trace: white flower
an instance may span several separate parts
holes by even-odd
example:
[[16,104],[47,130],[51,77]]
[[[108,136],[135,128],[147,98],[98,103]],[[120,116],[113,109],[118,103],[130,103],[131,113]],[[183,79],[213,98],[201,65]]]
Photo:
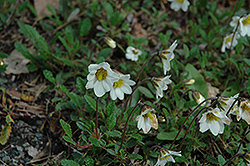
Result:
[[181,151],[177,152],[167,150],[162,148],[160,151],[160,155],[158,156],[158,160],[156,164],[154,165],[157,166],[165,166],[165,164],[169,161],[173,162],[174,164],[175,162],[175,161],[173,157],[172,156],[172,155],[179,156],[183,156],[179,153],[181,153]]
[[181,8],[185,13],[187,11],[188,7],[190,4],[191,3],[187,0],[167,0],[171,2],[172,2],[170,8],[174,10],[175,11],[179,11]]
[[155,129],[158,129],[158,122],[157,118],[155,114],[155,110],[151,107],[146,105],[142,108],[142,110],[139,116],[137,116],[136,121],[138,121],[137,126],[139,130],[142,129],[145,134],[147,134],[151,128],[151,127]]
[[[192,95],[196,103],[198,104],[202,103],[205,99],[203,95],[199,92],[197,91],[193,91]],[[205,106],[206,102],[205,102],[200,106]]]
[[92,64],[88,66],[88,69],[90,73],[88,74],[87,79],[88,81],[86,85],[86,89],[89,89],[94,88],[94,92],[97,97],[99,97],[103,96],[106,92],[110,91],[111,87],[113,84],[113,82],[119,78],[119,75],[111,70],[110,66],[107,62],[103,62],[99,64]]
[[177,41],[176,39],[172,45],[171,45],[169,49],[161,51],[160,54],[162,61],[163,65],[164,75],[166,75],[166,72],[170,70],[170,62],[173,58],[174,59],[175,56],[173,52],[175,48],[176,48],[178,44],[177,45]]
[[110,37],[106,37],[105,40],[105,41],[109,47],[110,46],[111,48],[115,48],[116,46],[116,42],[112,39]]
[[200,130],[202,133],[210,129],[213,135],[217,136],[218,134],[222,134],[224,130],[224,123],[229,125],[231,121],[230,120],[226,115],[226,112],[224,111],[220,111],[219,107],[214,109],[210,110],[203,114],[200,120],[199,119],[200,126]]
[[125,99],[124,98],[124,93],[126,94],[130,94],[132,93],[132,89],[133,88],[129,87],[135,85],[135,82],[131,80],[130,79],[130,75],[128,74],[124,75],[120,73],[116,72],[119,74],[119,78],[114,82],[112,87],[111,88],[110,95],[112,100],[116,100],[117,98],[117,97],[121,100]]
[[125,56],[127,57],[125,58],[132,60],[133,61],[137,61],[138,59],[138,55],[139,57],[142,53],[142,51],[138,49],[131,46],[130,46],[128,47],[127,47]]
[[[239,36],[238,34],[235,34],[234,39],[233,37],[233,33],[229,35],[226,35],[226,37],[224,37],[222,48],[221,47],[221,52],[225,52],[225,48],[230,49],[230,46],[231,48],[232,49],[233,49],[234,46],[235,47],[238,43],[237,38],[238,40]],[[233,44],[232,41],[232,37],[233,38]],[[231,44],[232,42],[232,48],[231,45]]]
[[[238,98],[239,94],[239,93],[237,94],[232,97],[233,96],[229,97],[220,97],[218,101],[219,107],[222,111],[228,112],[228,111],[237,98]],[[230,112],[231,114],[235,114],[236,111],[237,113],[238,107],[238,100],[231,109]]]
[[237,118],[238,122],[241,118],[244,119],[250,126],[250,101],[247,99],[243,99],[240,103],[239,109],[238,109],[237,114]]
[[158,97],[162,98],[163,96],[163,91],[167,90],[168,88],[167,84],[170,84],[172,82],[169,78],[172,76],[167,76],[163,78],[162,77],[154,78],[156,77],[152,78],[153,84],[156,90],[156,99],[160,98]]
[[250,14],[248,14],[248,15],[239,19],[240,28],[240,32],[241,36],[245,36],[246,35],[250,36]]
[[234,16],[232,19],[231,23],[230,21],[230,26],[235,28],[237,25],[239,21],[240,17],[238,16]]

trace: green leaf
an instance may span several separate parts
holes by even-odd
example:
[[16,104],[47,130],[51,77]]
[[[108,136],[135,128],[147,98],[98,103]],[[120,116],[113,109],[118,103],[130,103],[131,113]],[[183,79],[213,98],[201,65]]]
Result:
[[25,58],[30,60],[35,63],[37,62],[37,61],[33,55],[31,54],[30,53],[28,49],[22,44],[18,42],[15,42],[14,47],[15,45],[15,47]]
[[3,128],[0,134],[0,141],[1,145],[5,145],[7,142],[7,141],[9,138],[12,131],[12,127],[10,125],[6,124]]
[[116,126],[116,123],[117,115],[115,115],[114,113],[109,116],[107,121],[108,125],[108,129],[111,130]]
[[62,119],[60,119],[60,122],[62,127],[66,134],[67,135],[71,138],[72,138],[72,133],[71,126],[68,124]]
[[193,89],[199,91],[206,99],[208,95],[208,90],[206,82],[204,78],[193,65],[189,64],[188,63],[186,67],[185,68],[185,72],[186,70],[189,74],[187,78],[188,79],[194,79],[195,81],[196,82],[188,87],[191,89]]
[[[178,132],[179,131],[175,131],[171,132],[161,132],[157,135],[157,139],[162,140],[174,140]],[[184,132],[181,131],[176,140],[178,140],[184,136]]]
[[115,102],[116,101],[112,100],[110,101],[109,101],[106,112],[107,112],[107,117],[108,117],[113,114],[114,114],[116,107]]
[[87,102],[93,110],[96,110],[96,101],[94,99],[87,95],[84,96],[84,97]]
[[151,91],[146,88],[142,86],[139,86],[138,88],[140,92],[144,94],[146,97],[150,98],[154,98],[154,95],[150,92]]
[[102,4],[107,14],[107,18],[109,19],[112,15],[114,12],[113,11],[113,7],[107,2],[103,2]]
[[218,155],[218,161],[220,165],[223,165],[226,161],[223,157],[222,155]]
[[130,159],[135,159],[136,160],[137,159],[142,160],[143,158],[141,155],[137,154],[129,154],[128,157]]
[[98,57],[98,58],[103,57],[105,59],[106,58],[111,54],[112,50],[111,48],[104,48],[106,49],[103,49],[99,52]]
[[40,49],[41,49],[48,53],[50,52],[49,49],[49,47],[47,43],[46,42],[45,38],[40,35],[36,30],[36,29],[31,26],[27,24],[23,24],[19,22],[20,29],[19,31],[25,35],[27,37],[34,43],[36,43],[37,42],[39,47],[37,48]]
[[61,162],[61,165],[64,166],[80,166],[78,163],[72,160],[63,159]]
[[79,24],[80,35],[83,36],[87,35],[90,30],[92,25],[91,26],[91,21],[89,17],[85,18],[82,22],[81,20]]
[[67,94],[73,103],[76,107],[81,108],[83,106],[83,102],[82,97],[72,92],[68,93]]
[[90,138],[89,136],[89,140],[94,146],[99,147],[100,147],[100,143],[98,139],[94,137],[91,136]]
[[106,149],[106,151],[110,154],[114,156],[116,155],[115,151],[112,149]]
[[184,48],[183,52],[186,59],[188,59],[189,55],[189,47],[185,44],[183,44],[183,50]]
[[86,156],[86,159],[85,157],[84,161],[86,165],[87,166],[94,166],[94,161],[91,156]]
[[8,56],[8,54],[1,52],[0,53],[0,58],[7,58]]
[[51,82],[55,84],[55,78],[53,76],[52,72],[48,70],[44,70],[43,73],[46,79],[47,79]]
[[65,141],[70,143],[74,145],[76,145],[76,143],[72,140],[73,139],[68,136],[64,136],[66,135],[62,136]]
[[84,94],[85,90],[85,85],[84,87],[85,83],[85,82],[81,77],[77,77],[76,80],[76,87],[81,94]]
[[60,36],[58,36],[58,38],[67,50],[69,53],[71,50],[71,49],[68,45],[65,39]]

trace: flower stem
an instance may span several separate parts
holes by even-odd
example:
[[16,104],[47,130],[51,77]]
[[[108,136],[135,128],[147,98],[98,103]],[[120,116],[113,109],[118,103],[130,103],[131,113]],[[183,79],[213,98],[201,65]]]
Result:
[[98,140],[99,135],[98,137],[98,105],[99,97],[97,97],[96,104],[96,124],[95,128],[96,132],[96,137]]
[[[176,136],[171,145],[169,149],[171,149],[174,143],[178,137],[185,123],[194,112],[204,103],[209,100],[215,100],[218,98],[216,97],[213,97],[209,98],[203,101],[192,110],[193,111],[189,113],[189,114],[184,121],[181,126]],[[190,91],[192,90],[187,90]],[[185,93],[186,95],[186,92]]]
[[[144,82],[152,79],[153,78],[147,78],[143,79],[134,89],[133,87],[132,93],[131,93],[126,101],[125,106],[123,113],[125,113],[127,109],[127,106],[129,101],[132,97],[133,94],[138,87]],[[122,119],[123,117],[125,115],[122,115]]]
[[234,39],[235,36],[239,26],[239,20],[237,24],[237,25],[233,33],[233,34],[230,47],[229,50],[228,58],[230,58],[232,50],[232,47]]
[[148,59],[140,70],[135,79],[135,83],[137,81],[141,73],[148,63],[153,57],[159,53],[160,52],[154,52],[156,53],[152,53],[150,57]]
[[205,165],[206,160],[209,154],[211,154],[212,150],[212,148],[215,142],[219,135],[217,135],[213,141],[209,151],[209,153],[207,153],[202,165]]
[[129,115],[125,124],[125,127],[122,135],[122,139],[121,144],[119,150],[121,149],[124,141],[125,134],[126,132],[129,119],[135,110],[140,104],[141,99],[132,110]]
[[189,129],[190,129],[191,126],[194,121],[198,116],[204,109],[208,109],[211,107],[202,107],[204,108],[200,109],[193,119],[189,125],[183,138],[181,144],[178,149],[178,152],[180,150],[184,142],[184,141]]

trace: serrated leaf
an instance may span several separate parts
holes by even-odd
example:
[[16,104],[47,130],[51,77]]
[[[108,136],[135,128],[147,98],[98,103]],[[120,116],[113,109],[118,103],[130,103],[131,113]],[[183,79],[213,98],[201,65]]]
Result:
[[62,127],[65,132],[65,134],[69,136],[71,139],[72,137],[72,133],[71,126],[62,119],[60,119],[60,122]]
[[10,125],[6,124],[3,128],[0,134],[0,142],[3,146],[4,145],[8,142],[7,141],[9,138],[12,131],[12,127]]
[[15,42],[14,47],[15,45],[16,50],[18,50],[25,58],[30,60],[35,63],[37,62],[33,55],[31,54],[30,53],[28,49],[22,44],[18,42]]
[[89,136],[89,140],[94,146],[99,147],[100,147],[100,143],[98,139],[94,137],[91,136],[90,138]]
[[218,161],[220,165],[223,165],[226,161],[223,157],[222,155],[218,155]]
[[144,158],[140,155],[138,154],[129,154],[128,157],[130,159],[136,159],[134,160],[139,159],[140,160]]
[[83,36],[87,35],[91,28],[91,21],[89,17],[85,18],[83,21],[82,20],[79,24],[80,35]]
[[116,121],[117,117],[114,113],[110,115],[107,121],[108,125],[108,129],[111,130],[116,126]]
[[[162,132],[157,135],[157,139],[162,140],[174,140],[178,132],[179,131],[175,131],[171,132]],[[184,136],[184,132],[180,132],[180,133],[177,138],[176,140],[178,140]]]
[[55,78],[53,76],[52,72],[48,70],[44,70],[43,73],[46,79],[47,79],[51,82],[55,84]]
[[96,101],[94,99],[87,95],[84,96],[84,97],[87,102],[93,110],[96,110]]
[[86,165],[87,166],[94,166],[94,161],[91,156],[86,156],[84,160],[84,161]]
[[67,19],[67,22],[71,20],[72,19],[77,16],[80,11],[80,10],[81,9],[77,8],[71,12]]
[[99,52],[98,57],[98,58],[103,57],[104,59],[108,57],[112,52],[112,49],[110,48],[106,48],[104,49],[103,49]]
[[151,91],[146,88],[142,86],[139,86],[138,88],[140,92],[144,94],[146,97],[150,98],[154,98],[154,95],[150,92]]
[[108,118],[111,114],[114,114],[115,110],[116,107],[115,102],[116,101],[113,100],[109,101],[106,112],[107,112],[107,114]]
[[64,166],[80,166],[78,163],[72,160],[63,159],[61,162],[61,165]]
[[81,77],[77,77],[76,80],[76,87],[80,93],[84,94],[85,90],[85,85],[84,87],[85,82]]
[[68,136],[64,136],[66,135],[62,136],[65,141],[70,143],[74,145],[76,145],[76,143]]
[[58,38],[67,50],[69,53],[71,49],[70,48],[67,43],[65,39],[60,36],[58,36]]
[[73,104],[79,108],[81,108],[83,106],[83,102],[82,97],[74,93],[70,92],[71,93],[67,93],[67,94],[73,103]]
[[115,156],[116,154],[114,150],[112,149],[106,149],[106,151],[110,154]]

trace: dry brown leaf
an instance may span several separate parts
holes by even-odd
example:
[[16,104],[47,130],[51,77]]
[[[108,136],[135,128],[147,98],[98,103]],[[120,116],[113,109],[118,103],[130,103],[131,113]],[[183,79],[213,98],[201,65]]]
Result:
[[15,99],[20,100],[21,99],[25,101],[34,101],[34,97],[30,95],[28,96],[15,90],[15,88],[10,89],[12,90],[5,92],[10,96],[11,96],[12,99]]
[[133,33],[131,34],[138,38],[147,37],[147,31],[146,30],[142,28],[142,24],[137,22],[137,23],[134,24],[133,28],[131,33]]
[[29,73],[28,69],[27,68],[27,63],[31,62],[29,61],[31,60],[26,59],[22,54],[15,49],[16,50],[13,50],[10,54],[8,58],[3,59],[4,63],[8,65],[5,72],[7,74],[14,74]]
[[19,109],[17,110],[20,111],[27,112],[35,114],[42,114],[44,113],[43,110],[45,106],[42,105],[32,106],[24,102],[20,102],[22,101],[19,102],[14,105],[18,106]]
[[48,5],[55,9],[57,11],[59,11],[59,4],[60,0],[34,0],[34,6],[36,11],[38,15],[38,19],[41,19],[48,15],[51,16],[52,14],[48,9],[47,7]]
[[216,97],[217,94],[219,94],[219,89],[215,87],[214,87],[209,83],[207,81],[208,93],[208,97]]

